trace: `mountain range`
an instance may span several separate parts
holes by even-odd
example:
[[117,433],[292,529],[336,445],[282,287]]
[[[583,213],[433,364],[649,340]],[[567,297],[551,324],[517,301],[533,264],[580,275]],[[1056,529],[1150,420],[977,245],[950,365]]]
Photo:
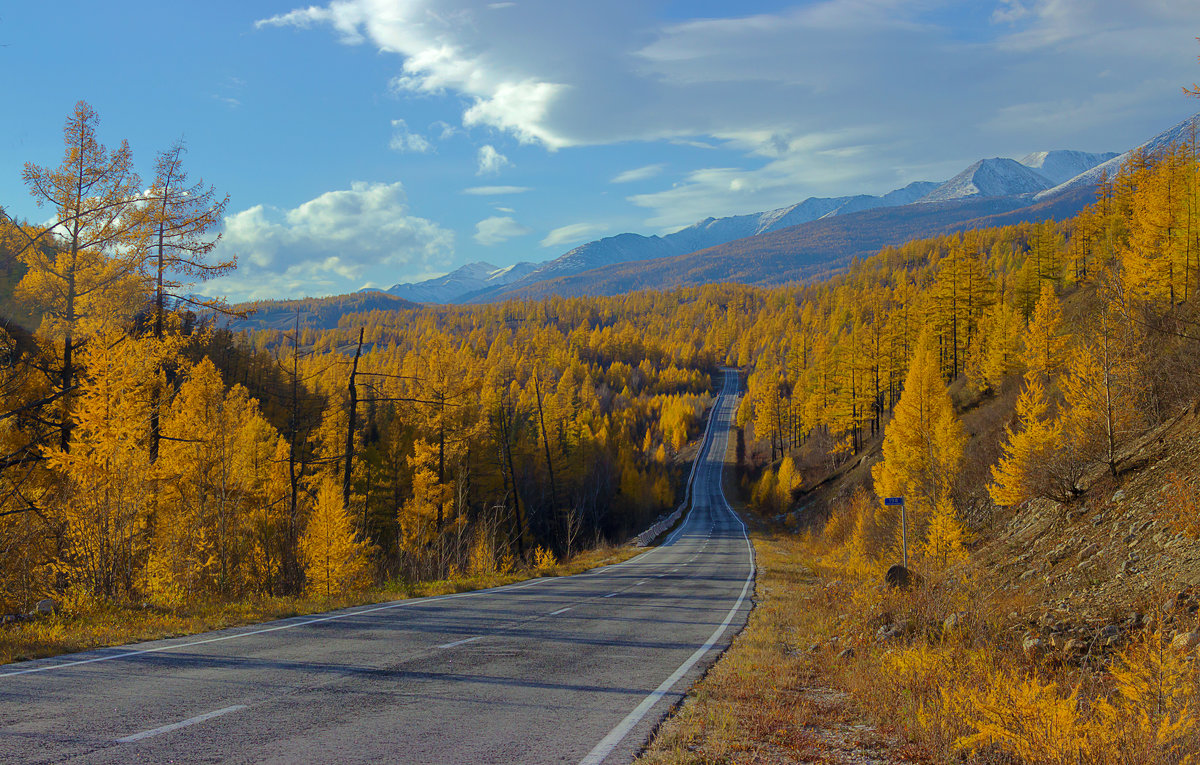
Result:
[[[473,263],[444,276],[413,284],[399,284],[382,291],[418,303],[464,303],[553,294],[612,294],[635,289],[663,288],[726,280],[757,284],[774,284],[809,279],[844,266],[850,259],[916,238],[983,226],[1071,217],[1094,199],[1095,185],[1104,174],[1113,175],[1130,154],[1054,150],[1035,152],[1018,159],[997,157],[978,160],[945,182],[916,182],[883,195],[858,195],[827,198],[813,197],[788,207],[752,214],[707,219],[663,236],[624,233],[585,243],[549,261],[498,268],[486,263]],[[1200,122],[1197,114],[1139,146],[1150,153],[1185,136]]]

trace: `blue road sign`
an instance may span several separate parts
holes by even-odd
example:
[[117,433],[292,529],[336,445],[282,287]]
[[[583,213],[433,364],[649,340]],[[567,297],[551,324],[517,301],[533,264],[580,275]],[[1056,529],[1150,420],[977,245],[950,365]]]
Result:
[[888,497],[884,498],[883,502],[885,506],[900,506],[904,505],[904,497]]

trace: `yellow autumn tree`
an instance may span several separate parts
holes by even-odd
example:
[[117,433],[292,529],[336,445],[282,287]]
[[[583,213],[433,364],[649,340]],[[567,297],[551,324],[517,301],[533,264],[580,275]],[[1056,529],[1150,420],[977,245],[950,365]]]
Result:
[[981,323],[980,335],[968,362],[968,375],[977,390],[991,389],[998,390],[1006,377],[1020,369],[1022,362],[1022,337],[1025,321],[1015,307],[1002,302],[994,305],[986,312]]
[[775,484],[778,506],[782,510],[786,510],[791,504],[793,492],[801,486],[802,478],[791,456],[785,456],[782,460],[777,473]]
[[329,597],[363,590],[370,585],[372,546],[367,542],[356,539],[349,515],[343,503],[341,488],[333,478],[327,477],[319,486],[316,502],[300,542],[300,557],[305,570],[306,590],[310,595]]
[[1066,407],[1064,422],[1067,437],[1088,457],[1093,457],[1107,464],[1111,475],[1116,477],[1118,448],[1143,423],[1139,414],[1140,374],[1125,337],[1125,326],[1117,320],[1109,307],[1105,306],[1099,311],[1076,347],[1061,385]]
[[1024,358],[1027,374],[1047,385],[1053,382],[1064,368],[1068,357],[1069,339],[1063,331],[1063,320],[1060,302],[1055,293],[1053,284],[1047,281],[1042,283],[1040,296],[1033,312],[1026,335]]
[[399,541],[402,550],[414,552],[432,544],[436,538],[438,517],[443,517],[451,503],[452,485],[439,483],[437,474],[438,454],[437,446],[419,438],[413,445],[414,452],[408,461],[412,471],[412,496],[401,507],[397,517],[400,532]]
[[1054,458],[1054,453],[1060,441],[1061,424],[1050,415],[1045,389],[1037,378],[1031,376],[1026,379],[1025,387],[1018,400],[1016,408],[1017,427],[1009,427],[1002,457],[992,469],[993,482],[988,489],[994,502],[1000,506],[1013,506],[1046,493],[1047,473]]
[[951,502],[944,500],[935,508],[931,517],[925,541],[922,550],[924,559],[938,571],[959,564],[967,559],[967,552],[964,545],[965,533]]
[[53,168],[26,163],[22,177],[39,207],[47,205],[53,210],[53,220],[35,236],[25,235],[18,254],[27,268],[15,294],[42,317],[41,335],[58,345],[59,368],[55,370],[60,414],[59,449],[70,450],[73,400],[78,367],[75,355],[88,336],[99,331],[112,332],[144,300],[144,282],[136,272],[135,243],[142,233],[134,209],[141,195],[140,181],[132,166],[132,154],[126,141],[111,152],[97,138],[98,114],[85,102],[79,101],[65,123],[63,134],[65,152],[60,166]]
[[883,445],[883,461],[874,466],[872,473],[876,494],[880,497],[905,496],[910,525],[916,530],[925,524],[935,508],[949,502],[955,474],[961,461],[966,441],[966,435],[957,417],[941,375],[938,357],[931,332],[927,329],[919,337],[902,393],[894,411],[893,419],[886,428]]
[[158,495],[158,512],[153,548],[147,566],[147,580],[159,599],[169,602],[202,591],[231,595],[262,588],[252,561],[255,556],[254,507],[266,502],[269,467],[265,460],[274,451],[278,433],[260,414],[257,403],[240,384],[227,391],[219,373],[210,359],[204,359],[189,371],[162,422],[163,442],[157,467],[164,480]]
[[63,495],[59,510],[67,547],[62,567],[80,595],[116,601],[130,596],[138,582],[140,562],[145,550],[148,515],[154,491],[152,471],[145,442],[152,382],[157,363],[153,353],[147,352],[147,344],[114,332],[95,335],[80,354],[84,373],[72,414],[73,449],[50,448],[46,452],[47,463],[62,477]]

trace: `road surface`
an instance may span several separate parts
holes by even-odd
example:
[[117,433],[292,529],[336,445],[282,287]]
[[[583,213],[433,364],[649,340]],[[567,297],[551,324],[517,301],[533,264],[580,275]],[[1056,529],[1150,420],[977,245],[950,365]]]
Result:
[[631,761],[666,714],[745,623],[753,595],[754,554],[744,528],[723,498],[720,478],[736,401],[736,374],[727,372],[694,473],[692,512],[664,544],[626,562],[571,577],[539,579],[485,591],[380,604],[185,637],[0,666],[0,763],[254,762],[491,763],[622,763]]

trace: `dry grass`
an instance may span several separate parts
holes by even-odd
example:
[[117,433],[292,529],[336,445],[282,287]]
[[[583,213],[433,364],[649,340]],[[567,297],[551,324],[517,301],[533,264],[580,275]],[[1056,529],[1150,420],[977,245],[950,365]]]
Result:
[[1027,609],[1029,595],[991,588],[985,573],[969,565],[927,575],[922,585],[906,592],[882,587],[882,563],[856,558],[853,547],[758,528],[753,535],[759,562],[758,603],[744,631],[661,729],[639,762],[656,765],[703,763],[1056,763],[1060,765],[1175,765],[1200,761],[1200,676],[1195,652],[1172,651],[1169,635],[1149,629],[1128,634],[1125,645],[1078,660],[1078,655],[1052,645],[1027,655],[1020,640],[1028,624],[1014,615]]
[[541,576],[568,576],[599,566],[621,562],[643,551],[629,546],[616,547],[606,546],[578,554],[570,561],[543,568],[457,577],[452,579],[413,583],[395,582],[367,592],[331,598],[291,597],[256,597],[236,602],[209,600],[193,602],[176,610],[145,606],[100,606],[81,613],[64,613],[0,627],[0,664],[46,657],[98,648],[186,635],[360,605],[486,589]]
[[[723,656],[691,692],[682,707],[662,727],[639,762],[649,765],[681,765],[689,763],[899,762],[890,742],[870,727],[859,724],[854,702],[844,691],[831,686],[824,660],[809,646],[832,636],[834,621],[828,618],[832,592],[824,587],[811,566],[812,559],[803,540],[756,529],[753,535],[758,564],[757,603],[746,627]],[[813,608],[814,599],[823,602],[821,607]]]

